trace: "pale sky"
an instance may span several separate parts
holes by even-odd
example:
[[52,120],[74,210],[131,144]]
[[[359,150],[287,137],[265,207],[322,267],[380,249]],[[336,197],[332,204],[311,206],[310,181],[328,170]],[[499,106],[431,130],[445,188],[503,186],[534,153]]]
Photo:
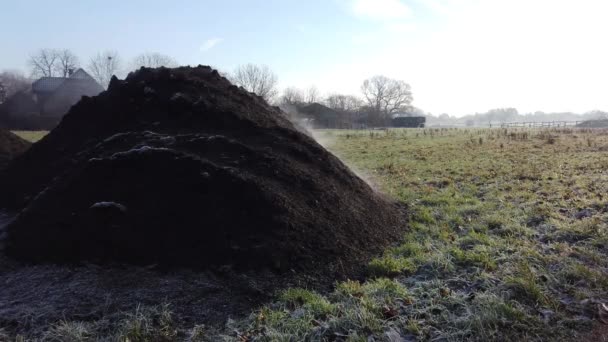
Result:
[[139,53],[155,51],[173,56],[181,64],[208,64],[229,71],[244,63],[266,64],[277,73],[281,87],[294,86],[304,88],[315,84],[323,93],[338,92],[359,95],[361,82],[370,76],[381,74],[406,81],[412,86],[415,106],[434,114],[464,115],[499,107],[516,107],[520,112],[587,111],[596,109],[608,111],[608,53],[606,17],[608,13],[608,1],[594,0],[565,1],[560,0],[289,0],[159,1],[155,0],[21,1],[0,0],[0,27],[2,46],[0,57],[0,69],[27,69],[26,60],[29,54],[42,47],[72,49],[85,63],[97,50],[116,49],[125,61]]

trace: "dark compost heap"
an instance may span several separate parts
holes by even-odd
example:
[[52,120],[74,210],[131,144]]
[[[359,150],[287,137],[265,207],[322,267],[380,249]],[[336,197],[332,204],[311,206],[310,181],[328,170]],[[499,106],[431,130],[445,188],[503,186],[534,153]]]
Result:
[[18,259],[36,262],[70,263],[84,261],[99,263],[116,262],[209,268],[228,265],[236,269],[294,270],[306,274],[319,273],[348,276],[369,257],[400,237],[402,226],[398,208],[375,192],[336,158],[307,135],[297,130],[279,109],[269,106],[264,100],[233,85],[210,67],[142,69],[129,75],[125,81],[113,79],[108,90],[95,97],[85,97],[69,111],[58,127],[10,165],[0,176],[0,186],[3,190],[0,206],[22,211],[8,227],[7,254]]

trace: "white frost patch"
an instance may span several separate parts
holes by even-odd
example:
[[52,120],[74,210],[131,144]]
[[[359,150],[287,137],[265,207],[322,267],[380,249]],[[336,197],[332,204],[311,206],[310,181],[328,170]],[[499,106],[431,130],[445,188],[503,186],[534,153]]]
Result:
[[175,143],[175,138],[172,136],[157,133],[150,131],[144,131],[142,132],[146,138],[153,138],[166,143]]
[[104,143],[110,142],[113,140],[121,138],[130,134],[132,133],[128,132],[121,132],[123,133],[118,133],[111,136],[103,140]]
[[123,205],[119,203],[113,202],[105,201],[103,202],[98,202],[94,204],[90,207],[90,209],[107,208],[115,208],[121,211],[122,212],[126,212],[127,210],[126,206]]
[[187,100],[186,96],[182,93],[180,92],[176,92],[171,96],[170,101],[177,101],[181,99],[183,99]]
[[146,130],[142,132],[143,135],[147,137],[154,137],[165,136],[162,134],[160,134],[152,131]]
[[172,151],[171,149],[165,148],[159,148],[147,146],[140,146],[126,151],[114,153],[111,157],[111,158],[115,158],[127,156],[132,155],[138,155],[145,154],[150,152],[167,151]]

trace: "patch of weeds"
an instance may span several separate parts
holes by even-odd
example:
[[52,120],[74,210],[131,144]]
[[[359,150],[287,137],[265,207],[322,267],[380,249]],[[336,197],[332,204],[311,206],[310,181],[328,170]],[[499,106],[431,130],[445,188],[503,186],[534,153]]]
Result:
[[[399,246],[391,248],[388,253],[394,256],[399,257],[416,257],[424,252],[423,246],[416,242],[407,242]],[[406,241],[409,239],[406,237]]]
[[423,224],[432,224],[436,222],[435,218],[433,214],[432,209],[425,207],[416,207],[413,212],[411,216],[411,221]]
[[528,303],[534,306],[538,305],[547,306],[556,306],[555,302],[545,288],[539,283],[538,278],[539,278],[527,262],[520,262],[515,271],[514,274],[505,278],[505,286],[513,292],[513,299],[517,300],[523,303]]
[[417,319],[409,319],[407,320],[406,329],[407,331],[415,335],[421,335],[423,331],[421,326]]
[[487,225],[488,230],[497,230],[502,228],[506,225],[506,221],[504,217],[504,216],[494,214],[487,217],[486,216],[484,220],[485,222],[486,227]]
[[415,264],[411,260],[407,258],[398,257],[394,257],[389,255],[382,256],[384,257],[374,259],[370,262],[367,269],[369,274],[373,277],[394,277],[403,273],[411,274],[415,272],[417,268]]
[[138,306],[133,313],[128,313],[125,319],[120,322],[119,335],[121,339],[135,342],[155,340],[158,341],[170,341],[176,336],[176,331],[173,325],[172,313],[169,309],[168,305],[163,305],[158,308],[151,308]]
[[283,291],[279,297],[279,299],[292,309],[303,308],[316,317],[320,317],[328,315],[334,311],[334,307],[327,299],[316,293],[308,290],[297,288],[291,288]]
[[264,306],[255,317],[255,331],[263,331],[264,341],[289,341],[298,336],[303,338],[310,335],[314,326],[312,315],[304,309],[296,310],[292,312],[280,308],[272,309]]
[[488,235],[481,233],[476,232],[475,230],[470,230],[467,235],[459,239],[460,244],[460,248],[467,250],[479,245],[492,246],[495,244]]
[[463,266],[473,266],[482,268],[488,271],[492,271],[496,269],[497,265],[494,259],[484,246],[477,245],[473,249],[469,250],[463,250],[459,247],[455,247],[451,249],[451,253],[454,258],[455,262]]
[[470,316],[460,322],[460,326],[465,329],[469,327],[472,339],[480,341],[492,341],[517,340],[525,336],[534,336],[538,331],[543,330],[544,324],[535,316],[528,315],[525,311],[521,309],[517,303],[510,301],[505,301],[504,299],[493,294],[481,294],[472,302]]
[[569,224],[565,224],[561,226],[560,230],[555,233],[555,237],[557,241],[563,241],[573,243],[588,240],[592,240],[599,237],[605,236],[608,232],[607,224],[603,222],[597,217],[593,217],[575,221]]
[[[450,199],[445,197],[431,196],[427,196],[427,197],[420,199],[420,204],[426,207],[435,207],[446,206],[450,205],[451,201]],[[428,222],[421,222],[424,223],[430,223]]]
[[592,246],[575,246],[574,249],[575,253],[574,256],[578,258],[587,262],[592,263],[599,266],[608,266],[608,259],[607,261],[605,255],[597,250]]
[[430,252],[426,255],[424,259],[419,259],[420,268],[425,270],[427,273],[435,275],[446,275],[451,273],[455,271],[456,269],[454,264],[452,255],[442,249],[437,249]]
[[566,282],[571,285],[588,287],[594,289],[604,289],[608,288],[608,277],[605,272],[598,271],[587,266],[577,262],[573,262],[564,269],[560,274],[561,278]]
[[509,224],[498,229],[491,231],[494,235],[506,238],[508,237],[521,238],[529,238],[533,236],[535,232],[533,229],[524,226],[519,224]]
[[397,299],[408,301],[408,291],[404,286],[397,281],[385,278],[379,278],[365,283],[362,288],[365,295],[377,302],[387,304],[392,304]]
[[339,282],[336,287],[335,294],[339,296],[352,297],[359,298],[364,295],[364,291],[360,281],[348,280],[347,281]]
[[205,340],[206,330],[205,325],[199,324],[191,328],[189,334],[189,341],[194,342],[201,342]]
[[337,317],[329,322],[329,328],[333,331],[340,332],[348,334],[356,331],[358,336],[360,334],[367,336],[374,334],[379,334],[383,332],[385,326],[384,319],[381,315],[379,308],[375,308],[373,305],[367,304],[364,299],[361,303],[347,309],[346,309],[342,315]]
[[61,321],[50,328],[45,334],[44,340],[51,342],[51,341],[64,342],[69,342],[92,341],[94,336],[94,331],[90,324],[83,322]]

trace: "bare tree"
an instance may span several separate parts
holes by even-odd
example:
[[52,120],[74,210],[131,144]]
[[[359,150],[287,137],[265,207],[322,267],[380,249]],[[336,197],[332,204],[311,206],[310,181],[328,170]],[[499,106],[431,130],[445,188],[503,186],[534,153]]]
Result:
[[131,64],[133,69],[137,69],[141,67],[157,68],[160,67],[176,67],[178,64],[176,60],[170,56],[155,52],[150,53],[144,53],[139,55],[134,58]]
[[32,76],[37,77],[52,77],[57,68],[59,54],[57,50],[53,49],[41,49],[30,56],[29,60],[29,64],[31,68],[31,72]]
[[277,89],[278,77],[272,72],[268,66],[262,65],[247,64],[238,67],[230,78],[232,82],[246,89],[247,91],[252,92],[263,98],[268,102],[272,101],[278,93]]
[[363,101],[358,97],[350,95],[333,94],[326,97],[325,103],[328,107],[338,112],[340,121],[343,128],[354,127],[359,124],[361,124],[365,116],[361,109],[363,106]]
[[403,81],[388,78],[384,76],[378,75],[364,81],[361,90],[371,111],[370,116],[370,123],[376,125],[386,125],[392,114],[402,111],[406,111],[410,109],[413,98],[410,85]]
[[335,94],[331,94],[333,95],[329,95],[325,101],[328,107],[337,111],[342,112],[354,112],[358,110],[363,106],[363,101],[359,98],[355,96],[349,95]]
[[0,83],[4,88],[5,93],[5,97],[8,98],[20,91],[27,90],[31,85],[31,81],[22,73],[18,71],[7,71],[0,72]]
[[108,85],[112,76],[118,74],[121,68],[121,59],[116,51],[105,51],[103,52],[99,52],[96,56],[92,57],[88,65],[88,71],[91,73],[92,77],[96,79],[99,84],[106,88]]
[[65,49],[56,51],[57,60],[55,66],[55,71],[59,77],[68,77],[75,69],[79,67],[80,63],[78,57],[69,50]]
[[314,86],[309,87],[306,92],[306,102],[309,104],[319,102],[320,98],[320,94],[318,89],[317,87],[313,85]]
[[289,87],[285,89],[284,89],[280,99],[280,103],[284,105],[294,105],[299,104],[304,102],[304,96],[301,90],[297,88],[293,87]]

